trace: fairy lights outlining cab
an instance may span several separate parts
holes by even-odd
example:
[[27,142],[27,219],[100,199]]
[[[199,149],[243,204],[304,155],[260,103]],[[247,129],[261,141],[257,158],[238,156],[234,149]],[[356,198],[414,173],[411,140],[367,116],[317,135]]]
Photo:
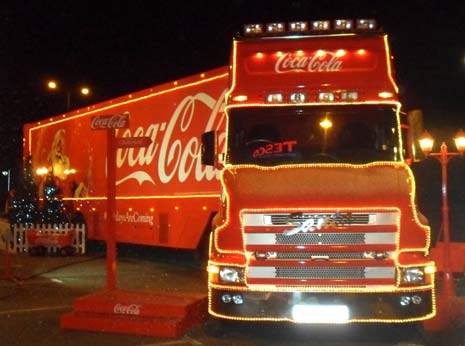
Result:
[[401,112],[397,85],[393,77],[388,39],[372,19],[255,24],[244,26],[243,34],[234,39],[231,57],[230,87],[226,95],[226,147],[224,152],[215,151],[214,142],[203,144],[210,159],[203,162],[221,167],[222,207],[215,220],[215,228],[211,235],[209,265],[209,313],[217,317],[234,320],[267,321],[290,321],[299,323],[405,323],[430,319],[436,314],[435,263],[429,258],[430,230],[422,221],[415,204],[415,181],[406,160],[410,154],[404,135],[408,126]]

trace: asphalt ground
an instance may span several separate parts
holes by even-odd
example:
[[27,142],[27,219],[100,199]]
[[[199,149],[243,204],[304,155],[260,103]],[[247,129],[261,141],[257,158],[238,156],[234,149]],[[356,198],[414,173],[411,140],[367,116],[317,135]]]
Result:
[[[169,338],[111,333],[103,333],[80,330],[68,330],[60,328],[59,320],[61,315],[72,310],[73,301],[77,298],[90,293],[101,291],[106,285],[106,261],[104,249],[97,249],[84,255],[67,257],[33,257],[26,253],[11,255],[9,267],[5,268],[8,259],[5,255],[5,251],[0,251],[0,333],[0,345],[69,346],[93,345],[112,346],[208,346],[212,345],[239,346],[259,345],[265,346],[424,346],[413,328],[398,325],[374,327],[346,326],[334,328],[311,328],[301,325],[277,323],[249,323],[223,322],[210,318],[203,324],[194,328],[179,338]],[[129,246],[118,246],[117,287],[127,289],[162,290],[182,292],[207,293],[206,272],[202,263],[193,252],[177,250],[168,250]]]

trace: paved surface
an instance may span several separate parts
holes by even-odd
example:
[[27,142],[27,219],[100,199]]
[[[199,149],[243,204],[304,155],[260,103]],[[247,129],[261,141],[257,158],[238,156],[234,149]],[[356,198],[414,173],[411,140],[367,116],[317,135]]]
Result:
[[[10,277],[5,278],[5,259],[4,252],[0,251],[0,296],[0,345],[71,346],[94,345],[111,346],[196,346],[205,345],[246,346],[250,345],[277,346],[403,346],[422,345],[412,330],[397,326],[384,326],[380,328],[365,328],[346,326],[335,329],[311,328],[302,325],[267,323],[224,323],[211,319],[179,338],[172,339],[143,336],[68,330],[61,329],[59,325],[60,314],[72,310],[72,304],[75,298],[104,289],[106,284],[106,264],[104,255],[100,252],[83,256],[67,257],[33,257],[26,254],[11,255]],[[119,249],[117,269],[117,287],[131,289],[149,289],[206,293],[206,273],[193,254],[188,252],[156,250],[137,247]]]

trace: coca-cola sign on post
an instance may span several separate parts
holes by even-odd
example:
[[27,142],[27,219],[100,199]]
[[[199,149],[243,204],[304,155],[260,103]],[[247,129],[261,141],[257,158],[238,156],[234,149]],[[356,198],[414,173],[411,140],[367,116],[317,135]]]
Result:
[[121,129],[129,127],[129,112],[125,112],[120,114],[93,116],[91,119],[91,129],[95,130],[110,129]]
[[114,307],[112,311],[116,314],[135,315],[140,315],[141,305],[135,304],[124,305],[124,304],[117,303]]

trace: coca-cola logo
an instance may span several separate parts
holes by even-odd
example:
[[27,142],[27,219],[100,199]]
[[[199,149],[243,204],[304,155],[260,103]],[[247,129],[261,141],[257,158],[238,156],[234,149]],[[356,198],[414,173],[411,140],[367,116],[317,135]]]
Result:
[[[217,179],[218,172],[214,167],[201,165],[201,142],[200,137],[202,133],[213,130],[221,131],[219,138],[219,148],[224,147],[226,136],[224,132],[225,120],[223,111],[224,107],[224,97],[226,90],[217,99],[205,93],[200,93],[186,97],[181,101],[168,121],[150,124],[146,127],[142,126],[124,130],[120,137],[147,137],[151,139],[151,144],[143,148],[118,148],[117,153],[117,168],[127,166],[137,168],[116,182],[117,186],[128,180],[134,179],[140,184],[147,181],[154,185],[156,184],[154,177],[156,176],[161,183],[165,184],[175,179],[182,184],[191,177],[197,181]],[[204,115],[200,116],[200,110],[203,106],[210,110],[210,115],[201,128],[194,128],[194,124],[205,119]]]
[[92,117],[91,122],[91,129],[95,130],[102,129],[116,129],[127,128],[129,125],[129,114],[130,113],[126,112],[121,114],[107,115],[96,116]]
[[125,305],[118,303],[114,306],[113,311],[116,314],[135,315],[140,315],[140,309],[141,305],[134,304],[126,305]]
[[311,55],[306,55],[302,52],[292,53],[289,52],[281,56],[275,63],[275,72],[279,73],[294,72],[336,72],[341,70],[343,66],[343,61],[340,60],[341,54],[339,51],[334,52],[330,51],[320,50]]

